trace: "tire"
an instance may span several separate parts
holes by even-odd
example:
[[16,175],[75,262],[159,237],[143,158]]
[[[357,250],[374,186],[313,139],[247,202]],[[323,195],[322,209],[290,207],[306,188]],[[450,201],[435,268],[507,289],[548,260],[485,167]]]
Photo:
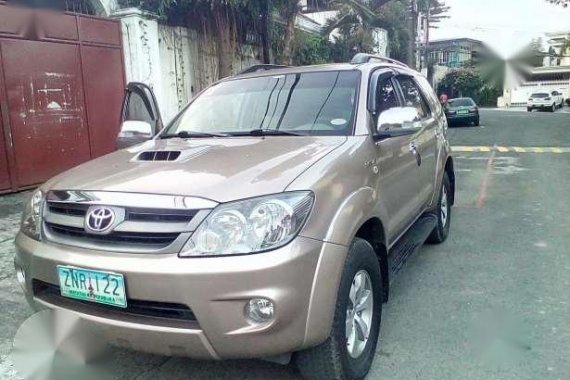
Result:
[[[450,182],[447,173],[444,173],[440,193],[435,211],[437,216],[437,223],[434,229],[429,236],[426,243],[433,244],[438,244],[442,243],[447,239],[449,232],[451,221],[451,204],[450,200],[451,190]],[[443,215],[443,207],[447,210],[446,216]]]
[[480,120],[478,116],[474,121],[474,123],[473,121],[474,126],[480,126]]
[[556,108],[554,103],[549,110],[551,112],[555,112]]
[[[296,353],[295,358],[296,364],[304,378],[310,380],[356,380],[363,379],[368,373],[374,358],[379,335],[381,320],[383,287],[381,273],[378,259],[371,245],[363,239],[355,238],[351,245],[345,262],[337,297],[331,334],[326,341],[318,346]],[[352,287],[362,282],[357,281],[355,276],[363,276],[367,273],[370,287],[372,291],[372,304],[366,310],[371,310],[368,339],[359,344],[358,335],[351,335],[355,338],[353,346],[348,343],[346,318],[359,315],[360,321],[369,318],[364,314],[353,314],[348,307],[354,305],[351,300]],[[353,331],[363,331],[357,327]],[[360,325],[353,322],[352,326]],[[358,355],[359,349],[360,346],[362,351]]]
[[532,112],[532,108],[528,107],[527,108],[527,112]]

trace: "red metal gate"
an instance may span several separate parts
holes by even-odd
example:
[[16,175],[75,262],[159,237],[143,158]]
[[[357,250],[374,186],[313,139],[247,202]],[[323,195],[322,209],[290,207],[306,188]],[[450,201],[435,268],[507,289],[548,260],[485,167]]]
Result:
[[0,192],[12,191],[36,185],[65,170],[88,160],[112,151],[119,126],[119,117],[125,82],[120,25],[119,21],[74,14],[57,14],[10,7],[0,5],[0,156]]

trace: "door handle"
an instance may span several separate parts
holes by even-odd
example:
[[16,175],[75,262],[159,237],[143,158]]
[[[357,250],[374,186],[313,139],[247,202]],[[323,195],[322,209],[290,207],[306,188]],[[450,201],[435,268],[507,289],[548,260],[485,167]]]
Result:
[[410,153],[412,153],[416,159],[417,165],[420,166],[422,161],[421,156],[417,149],[417,144],[416,146],[415,142],[411,142],[410,145]]

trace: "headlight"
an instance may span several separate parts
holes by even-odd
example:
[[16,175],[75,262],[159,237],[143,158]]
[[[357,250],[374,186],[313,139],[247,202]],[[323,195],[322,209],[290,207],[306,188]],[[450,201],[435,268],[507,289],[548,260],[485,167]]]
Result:
[[272,195],[219,205],[212,212],[201,224],[193,234],[180,253],[180,257],[188,257],[228,255],[254,253],[270,250],[286,245],[298,234],[305,222],[313,205],[314,197],[312,193],[307,191],[301,191]]
[[44,202],[44,194],[40,190],[36,190],[26,204],[22,217],[22,221],[20,231],[26,235],[36,240],[40,240],[41,218],[42,211],[42,207]]

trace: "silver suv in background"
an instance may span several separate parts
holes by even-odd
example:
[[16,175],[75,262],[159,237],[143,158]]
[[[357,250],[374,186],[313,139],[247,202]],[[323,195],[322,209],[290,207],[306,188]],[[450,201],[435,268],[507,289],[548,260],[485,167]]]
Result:
[[34,192],[26,208],[16,243],[15,270],[29,302],[34,308],[66,309],[88,322],[103,328],[110,343],[152,353],[207,359],[260,358],[285,362],[293,359],[307,379],[363,379],[376,355],[383,303],[388,301],[391,282],[409,256],[425,242],[442,243],[448,236],[455,191],[455,179],[444,111],[425,77],[396,61],[359,53],[351,63],[306,67],[258,66],[212,85],[200,94],[164,129],[151,89],[140,83],[130,84],[125,98],[119,144],[126,148],[77,167],[48,181]]

